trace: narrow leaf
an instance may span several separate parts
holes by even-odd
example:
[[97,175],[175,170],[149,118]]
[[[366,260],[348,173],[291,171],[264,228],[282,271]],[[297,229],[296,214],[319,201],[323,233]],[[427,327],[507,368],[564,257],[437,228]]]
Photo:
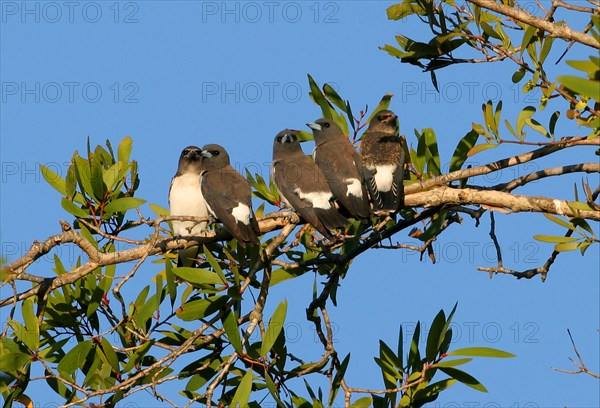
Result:
[[274,312],[270,320],[267,328],[262,342],[260,354],[262,357],[266,357],[266,354],[270,351],[278,337],[284,325],[285,320],[287,311],[287,300],[283,300],[277,307]]
[[504,351],[492,348],[484,347],[471,347],[465,348],[457,349],[447,353],[447,356],[474,356],[479,357],[502,358],[510,358],[515,357],[515,355]]
[[248,370],[245,374],[237,388],[231,402],[230,407],[235,408],[244,408],[248,407],[248,403],[250,395],[252,388],[252,383],[253,377],[252,370]]

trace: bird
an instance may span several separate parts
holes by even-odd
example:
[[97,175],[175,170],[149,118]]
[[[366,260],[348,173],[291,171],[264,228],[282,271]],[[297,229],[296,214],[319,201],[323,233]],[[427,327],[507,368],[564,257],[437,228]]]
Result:
[[238,242],[242,247],[259,245],[259,227],[252,209],[251,197],[252,193],[248,181],[231,166],[229,155],[222,146],[215,144],[207,144],[202,149],[202,164],[201,181],[202,193],[205,199],[209,213],[222,222],[224,226]]
[[273,159],[271,167],[271,176],[282,200],[317,230],[326,238],[331,240],[333,237],[329,230],[345,227],[350,222],[343,215],[339,213],[333,202],[333,194],[323,174],[311,158],[305,155],[301,148],[298,136],[293,130],[284,129],[275,136],[273,148]]
[[362,137],[361,148],[365,181],[372,201],[375,214],[388,214],[397,212],[402,205],[404,196],[403,183],[405,152],[402,147],[401,140],[397,134],[398,130],[397,116],[391,110],[381,110],[371,120],[367,130]]
[[[179,159],[177,172],[171,181],[168,198],[170,210],[170,214],[174,216],[191,216],[200,217],[208,219],[208,210],[202,193],[200,177],[201,171],[201,149],[196,146],[187,146],[181,153]],[[173,230],[175,236],[194,236],[207,229],[207,222],[196,223],[191,221],[172,221]],[[178,266],[192,267],[198,252],[198,246],[183,249],[178,251]]]
[[324,174],[334,196],[353,218],[360,219],[369,219],[370,212],[367,192],[364,185],[364,177],[362,169],[362,159],[348,139],[337,124],[330,119],[322,118],[307,124],[313,131],[316,146],[313,152],[314,161]]

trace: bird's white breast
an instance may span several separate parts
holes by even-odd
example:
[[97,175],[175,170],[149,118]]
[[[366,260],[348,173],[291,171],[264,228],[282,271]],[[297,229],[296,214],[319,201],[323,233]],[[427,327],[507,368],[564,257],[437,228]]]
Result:
[[[170,214],[176,216],[187,216],[208,217],[207,206],[201,191],[200,177],[196,174],[184,174],[173,179],[169,196]],[[172,223],[175,235],[185,236],[188,235],[194,235],[199,232],[206,230],[207,222],[196,224],[190,221],[173,221]]]
[[312,207],[315,208],[325,209],[326,210],[331,208],[330,199],[331,201],[332,195],[330,192],[315,192],[305,193],[300,190],[300,188],[296,188],[294,191],[301,199],[306,200],[310,202]]
[[396,170],[397,165],[381,165],[375,167],[376,171],[375,177],[374,176],[378,191],[383,192],[389,192],[392,188],[394,171]]

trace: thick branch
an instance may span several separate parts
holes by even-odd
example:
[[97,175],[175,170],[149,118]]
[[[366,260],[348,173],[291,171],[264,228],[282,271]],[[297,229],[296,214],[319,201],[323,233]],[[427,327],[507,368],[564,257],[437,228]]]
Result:
[[557,176],[569,173],[579,172],[592,173],[600,173],[600,163],[583,163],[578,164],[545,169],[522,176],[507,183],[500,184],[491,188],[491,189],[509,192],[530,182],[541,179],[546,177]]
[[573,217],[577,217],[600,221],[600,211],[588,211],[580,210],[574,211],[569,207],[570,201],[561,200],[538,196],[525,196],[496,191],[469,189],[471,188],[459,189],[447,187],[440,187],[433,190],[413,194],[405,196],[405,204],[408,206],[423,206],[427,207],[438,206],[445,204],[456,205],[481,205],[500,208],[508,210],[512,212],[540,212]]
[[429,189],[433,187],[440,186],[454,181],[487,174],[506,168],[522,164],[543,157],[561,150],[568,147],[581,146],[596,146],[600,145],[600,138],[589,140],[584,137],[568,138],[563,141],[544,146],[538,149],[525,153],[480,166],[462,170],[458,170],[447,174],[405,186],[405,194],[409,194]]
[[574,41],[600,50],[600,44],[594,37],[572,30],[565,22],[561,25],[540,19],[525,11],[521,11],[493,0],[466,0],[469,2],[480,7],[493,11],[521,22],[543,30],[547,32],[554,37],[560,38],[566,41]]

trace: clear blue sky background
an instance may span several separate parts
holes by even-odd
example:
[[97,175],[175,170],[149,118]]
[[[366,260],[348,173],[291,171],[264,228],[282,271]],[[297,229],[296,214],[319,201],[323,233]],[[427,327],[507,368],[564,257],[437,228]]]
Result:
[[[427,27],[409,21],[388,22],[384,9],[393,2],[361,1],[318,2],[202,2],[198,1],[78,2],[2,2],[0,53],[1,100],[1,255],[13,261],[33,243],[59,232],[58,220],[72,218],[61,210],[59,195],[40,177],[39,164],[50,166],[64,176],[73,150],[84,152],[88,136],[93,147],[109,138],[115,146],[122,137],[132,135],[142,183],[137,196],[166,207],[169,183],[182,147],[216,142],[225,146],[238,167],[250,167],[267,178],[274,134],[286,127],[300,128],[321,114],[309,98],[306,74],[311,73],[319,83],[331,82],[357,113],[366,103],[373,108],[385,92],[395,94],[391,107],[400,117],[401,131],[414,144],[413,129],[435,128],[444,165],[447,169],[453,149],[474,121],[482,123],[480,105],[490,99],[504,101],[504,115],[514,122],[518,110],[537,101],[521,94],[509,79],[515,68],[510,64],[466,65],[441,71],[438,75],[441,93],[435,93],[428,76],[378,50],[398,32],[416,37]],[[478,229],[470,219],[451,227],[435,244],[438,263],[420,262],[416,254],[405,251],[372,250],[355,260],[338,293],[338,307],[329,307],[336,328],[337,349],[341,354],[352,353],[347,380],[352,387],[382,388],[381,376],[372,358],[378,354],[378,338],[395,345],[400,324],[404,324],[408,337],[417,320],[431,321],[441,307],[448,311],[458,301],[454,347],[489,346],[516,353],[516,359],[478,361],[464,368],[490,389],[485,395],[458,383],[429,407],[599,407],[598,381],[584,375],[572,376],[553,371],[551,367],[573,368],[566,357],[574,356],[566,330],[570,329],[590,370],[599,372],[599,247],[590,248],[585,258],[576,253],[560,255],[544,284],[538,279],[518,281],[509,275],[490,278],[475,267],[495,265],[495,255],[488,236],[489,216]],[[504,247],[505,266],[522,270],[544,264],[552,247],[532,239],[534,233],[562,235],[563,231],[539,214],[497,215],[497,234]],[[321,352],[303,312],[312,297],[312,274],[273,287],[267,313],[284,298],[289,299],[288,338],[292,352],[318,357]],[[479,181],[491,185],[544,167],[598,160],[590,148],[577,148],[525,168],[507,170]],[[581,174],[559,183],[548,178],[516,192],[573,199],[573,182],[581,183]],[[513,146],[482,153],[469,162],[475,165],[527,150]],[[40,406],[61,401],[51,393],[36,387],[29,393]],[[586,132],[561,118],[558,135],[575,136]],[[165,406],[144,392],[133,398],[137,406]],[[31,271],[51,277],[51,257],[45,257]],[[150,264],[139,272],[138,291],[157,270]],[[574,47],[567,59],[586,58],[590,50]],[[553,63],[566,45],[558,40],[548,61]],[[74,262],[72,249],[58,249],[68,265]],[[552,74],[565,74],[571,69],[549,65]],[[405,243],[413,241],[402,232],[394,240]],[[582,177],[597,186],[598,174]],[[586,22],[570,21],[579,30]],[[525,3],[535,14],[535,2]],[[7,311],[3,310],[0,319],[5,323]],[[539,121],[547,123],[548,112]]]

